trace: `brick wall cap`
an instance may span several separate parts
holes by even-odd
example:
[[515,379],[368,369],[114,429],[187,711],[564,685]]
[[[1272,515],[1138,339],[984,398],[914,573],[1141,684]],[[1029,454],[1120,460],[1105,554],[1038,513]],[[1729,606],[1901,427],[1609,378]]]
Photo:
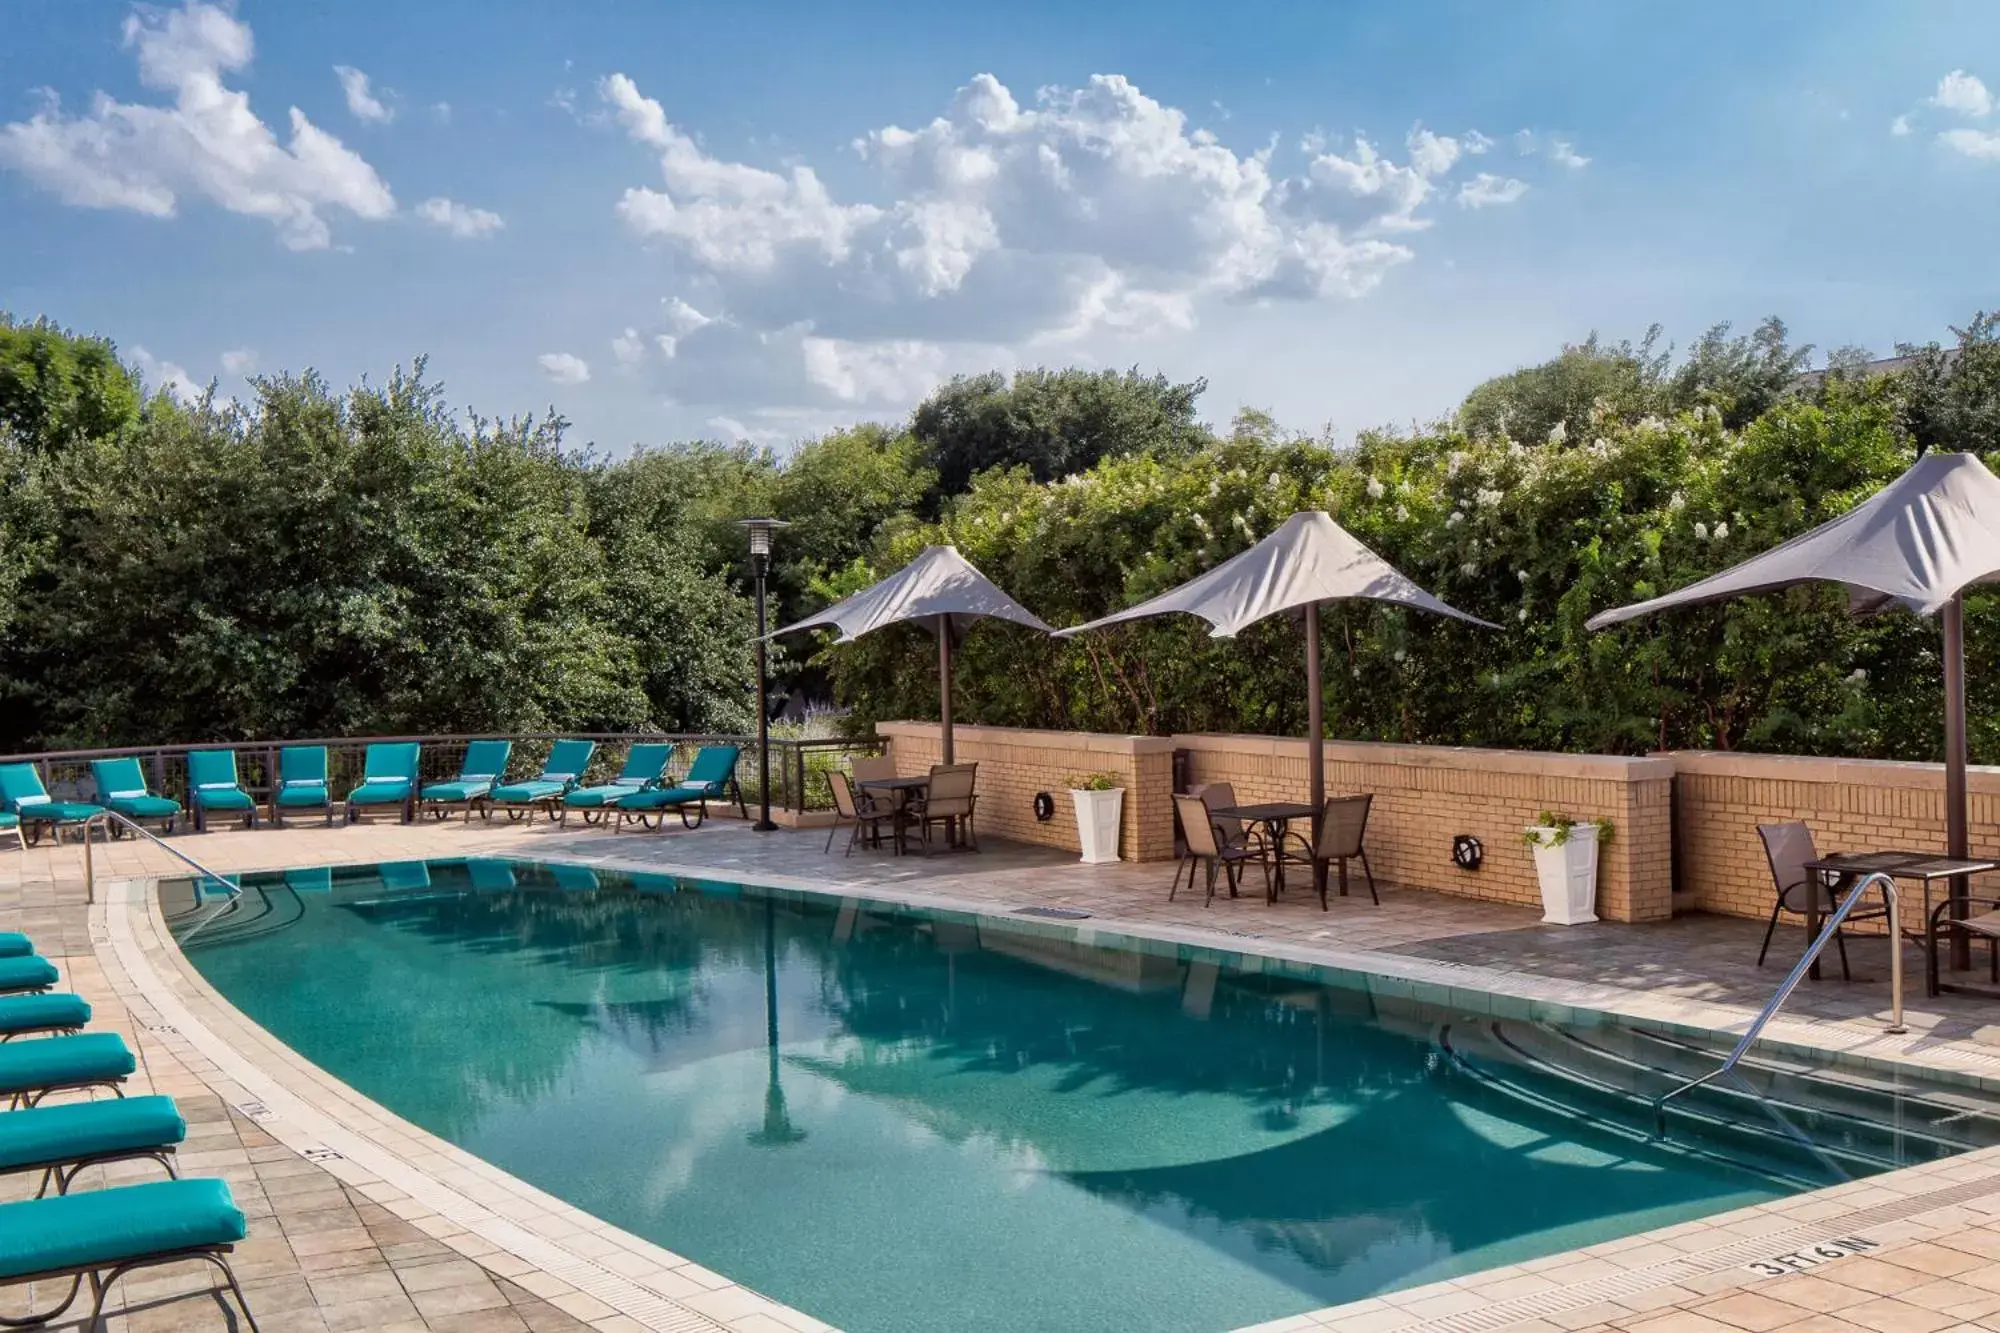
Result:
[[[1330,762],[1365,763],[1538,775],[1548,777],[1624,781],[1667,780],[1677,770],[1672,756],[1643,757],[1525,751],[1464,747],[1330,740],[1325,743],[1324,756]],[[1303,762],[1310,746],[1304,738],[1226,734],[1188,734],[1171,737],[1172,748],[1208,753],[1294,757]]]
[[[1672,751],[1662,756],[1672,761],[1677,771],[1688,775],[1932,790],[1943,790],[1944,766],[1938,763],[1706,751]],[[1968,790],[1983,794],[2000,794],[2000,767],[1975,765],[1968,768]]]

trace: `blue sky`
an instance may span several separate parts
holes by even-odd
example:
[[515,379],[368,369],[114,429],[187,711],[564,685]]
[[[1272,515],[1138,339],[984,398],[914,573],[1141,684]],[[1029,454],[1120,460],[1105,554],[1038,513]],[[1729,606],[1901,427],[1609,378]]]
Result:
[[453,402],[493,416],[555,407],[603,449],[705,435],[778,444],[852,420],[895,418],[943,375],[1040,364],[1132,365],[1211,381],[1203,409],[1216,422],[1255,405],[1304,430],[1435,417],[1477,382],[1591,333],[1637,337],[1655,320],[1683,344],[1712,322],[1779,314],[1820,347],[1927,340],[2000,298],[1990,238],[2000,179],[2000,10],[1985,4],[1043,4],[915,9],[903,4],[375,3],[136,7],[97,0],[8,0],[0,61],[0,307],[111,335],[156,383],[208,382],[240,395],[246,374],[311,367],[341,385],[426,354]]

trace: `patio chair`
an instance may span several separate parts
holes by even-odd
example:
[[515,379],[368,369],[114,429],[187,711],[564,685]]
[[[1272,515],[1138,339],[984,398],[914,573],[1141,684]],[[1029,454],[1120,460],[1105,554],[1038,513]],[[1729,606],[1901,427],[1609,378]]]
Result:
[[170,1178],[176,1177],[173,1156],[186,1137],[187,1125],[169,1096],[148,1095],[104,1101],[75,1102],[0,1113],[0,1175],[39,1171],[44,1175],[36,1196],[67,1193],[76,1176],[89,1166],[118,1161],[149,1159],[160,1163]]
[[679,782],[622,797],[617,802],[620,823],[636,821],[643,827],[657,827],[647,821],[656,818],[658,828],[664,829],[666,811],[677,810],[684,828],[695,829],[705,820],[708,800],[727,801],[732,795],[742,817],[747,819],[747,809],[735,772],[740,752],[737,746],[702,746],[687,773]]
[[24,847],[38,842],[42,832],[47,831],[59,841],[61,828],[80,825],[102,812],[102,806],[80,802],[57,802],[50,798],[34,763],[0,764],[0,809],[17,817]]
[[143,1268],[201,1260],[218,1268],[251,1333],[259,1329],[225,1256],[247,1236],[247,1222],[224,1181],[215,1178],[151,1182],[10,1203],[0,1205],[0,1287],[73,1279],[67,1294],[57,1307],[36,1314],[11,1316],[8,1322],[17,1326],[47,1324],[74,1304],[87,1277],[93,1292],[92,1311],[81,1327],[100,1328],[105,1298],[120,1279]]
[[122,1098],[122,1083],[136,1070],[136,1059],[117,1033],[87,1033],[71,1035],[39,1037],[0,1045],[0,1098],[8,1099],[12,1107],[32,1107],[53,1092],[107,1088]]
[[977,851],[974,827],[976,764],[932,766],[928,783],[921,796],[907,805],[907,816],[915,826],[926,849],[930,846],[932,826],[961,825],[967,846]]
[[[1237,896],[1242,865],[1254,862],[1263,868],[1268,896],[1270,881],[1270,860],[1244,846],[1227,844],[1209,814],[1209,807],[1198,795],[1174,794],[1173,800],[1182,825],[1188,851],[1186,861],[1188,884],[1192,888],[1198,865],[1206,870],[1206,906],[1212,905],[1218,876],[1225,877],[1231,898]],[[1173,901],[1181,884],[1178,867],[1168,901]]]
[[[2000,984],[2000,897],[1973,894],[1955,901],[1948,892],[1941,901],[1932,907],[1927,925],[1926,994],[1933,996],[1940,994],[1940,968],[1936,947],[1955,934],[1962,934],[1970,941],[1984,940],[1989,946],[1989,978],[1992,983]],[[1990,909],[1961,919],[1950,915],[1953,907],[1961,904],[1968,909],[1976,906]]]
[[885,823],[900,846],[904,812],[895,806],[882,803],[870,795],[855,788],[845,773],[833,769],[827,774],[835,806],[836,817],[822,854],[830,853],[831,843],[843,824],[850,827],[850,837],[842,855],[849,856],[866,831],[872,838],[878,836]]
[[896,762],[891,755],[855,757],[851,762],[852,781],[856,783],[895,778],[897,774]]
[[93,1012],[88,1002],[78,995],[67,993],[37,992],[0,996],[0,1043],[31,1035],[65,1035],[80,1031],[88,1024]]
[[0,958],[0,995],[12,995],[50,990],[58,980],[57,968],[45,958],[32,954]]
[[278,780],[271,800],[271,812],[274,825],[283,826],[285,812],[299,810],[322,810],[328,827],[333,824],[333,807],[328,778],[328,754],[325,746],[288,746],[279,751]]
[[558,823],[566,823],[568,811],[577,810],[587,826],[610,817],[610,811],[621,798],[651,789],[662,784],[675,747],[668,743],[640,743],[631,746],[619,775],[608,784],[571,789],[564,794],[556,812]]
[[420,805],[438,820],[448,818],[448,806],[463,806],[467,823],[476,804],[489,797],[495,786],[501,782],[511,754],[511,740],[479,740],[468,743],[458,776],[451,781],[429,784],[421,788]]
[[[150,792],[141,763],[134,757],[92,760],[90,766],[99,805],[136,823],[152,820],[161,822],[164,833],[171,833],[182,811],[180,802]],[[114,838],[123,837],[124,833],[114,821],[106,821]]]
[[490,819],[494,808],[505,809],[510,820],[526,818],[531,824],[537,810],[553,818],[556,803],[580,781],[595,752],[596,742],[580,739],[566,739],[555,742],[540,775],[534,779],[495,787],[481,808],[482,818]]
[[14,957],[32,954],[35,950],[31,938],[23,933],[10,931],[0,932],[0,957]]
[[[1819,876],[1805,870],[1806,863],[1818,858],[1810,827],[1802,821],[1759,826],[1758,830],[1773,878],[1776,897],[1756,966],[1762,968],[1781,913],[1805,915],[1816,899],[1817,910],[1822,918],[1837,907],[1842,894],[1852,882],[1847,875],[1831,888],[1822,883]],[[1846,923],[1888,918],[1887,892],[1880,908],[1858,908],[1847,916]],[[1843,980],[1851,980],[1844,934],[1836,930],[1835,941],[1840,953]]]
[[370,743],[365,752],[363,782],[348,793],[344,803],[345,822],[352,824],[361,819],[366,812],[388,808],[397,809],[404,824],[414,820],[420,747],[418,743]]
[[241,815],[247,828],[255,828],[257,820],[257,802],[240,783],[235,751],[231,749],[190,751],[187,756],[189,802],[196,832],[205,831],[211,814]]
[[[1337,865],[1339,896],[1348,897],[1348,860],[1358,858],[1364,871],[1372,902],[1378,906],[1380,901],[1363,844],[1373,794],[1328,798],[1322,813],[1316,842],[1309,844],[1310,854],[1286,853],[1287,864],[1302,864],[1315,867],[1322,864]],[[1328,895],[1323,887],[1319,893],[1323,911],[1328,909]]]

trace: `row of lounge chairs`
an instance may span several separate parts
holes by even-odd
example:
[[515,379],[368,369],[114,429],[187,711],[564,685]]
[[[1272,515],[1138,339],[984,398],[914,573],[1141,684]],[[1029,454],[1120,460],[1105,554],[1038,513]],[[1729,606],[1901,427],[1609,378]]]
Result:
[[[187,1124],[170,1096],[124,1096],[123,1083],[137,1069],[134,1054],[115,1032],[86,1032],[92,1008],[80,995],[52,991],[60,975],[24,935],[0,932],[0,1104],[0,1174],[41,1174],[35,1198],[0,1205],[0,1287],[69,1283],[67,1293],[54,1308],[6,1316],[9,1326],[41,1326],[69,1310],[88,1281],[94,1306],[84,1328],[98,1329],[106,1296],[116,1281],[139,1269],[194,1260],[210,1263],[218,1270],[252,1333],[259,1328],[227,1259],[233,1248],[247,1237],[247,1221],[223,1179],[179,1178],[174,1155],[187,1136]],[[82,1172],[91,1165],[142,1160],[159,1163],[167,1180],[70,1192]],[[112,1100],[45,1102],[55,1094],[112,1092]]]
[[[746,818],[747,810],[736,774],[738,746],[703,746],[685,773],[676,779],[668,774],[675,746],[663,743],[632,744],[620,773],[607,784],[583,788],[581,781],[596,751],[595,741],[558,740],[536,778],[507,782],[512,741],[486,740],[469,742],[459,774],[451,781],[420,785],[418,743],[380,743],[367,746],[362,781],[337,804],[342,821],[352,823],[374,814],[394,813],[408,823],[423,812],[441,820],[458,810],[490,819],[497,809],[516,820],[542,814],[561,823],[574,811],[587,823],[663,828],[670,814],[692,829],[706,819],[709,801],[732,801]],[[10,832],[25,845],[111,811],[137,824],[158,823],[169,833],[186,814],[199,832],[216,816],[235,818],[252,828],[259,820],[260,804],[240,782],[235,750],[219,748],[188,753],[188,806],[152,791],[137,758],[98,759],[91,764],[97,802],[55,801],[32,763],[0,764],[0,834]],[[280,827],[288,816],[320,813],[331,826],[337,816],[325,746],[282,747],[267,814]]]

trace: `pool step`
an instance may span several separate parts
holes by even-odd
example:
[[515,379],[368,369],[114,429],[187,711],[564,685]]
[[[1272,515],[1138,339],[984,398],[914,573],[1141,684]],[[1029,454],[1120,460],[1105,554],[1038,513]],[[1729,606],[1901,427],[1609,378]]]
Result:
[[[1791,1057],[1751,1054],[1728,1076],[1675,1099],[1668,1108],[1669,1138],[1771,1175],[1823,1184],[2000,1143],[2000,1101],[1971,1090],[1936,1085],[1910,1086],[1863,1071],[1812,1066]],[[1447,1026],[1439,1038],[1459,1068],[1504,1093],[1542,1103],[1563,1101],[1623,1127],[1654,1131],[1653,1099],[1719,1065],[1728,1048],[1670,1034],[1613,1026],[1567,1030],[1527,1022],[1467,1020]]]

